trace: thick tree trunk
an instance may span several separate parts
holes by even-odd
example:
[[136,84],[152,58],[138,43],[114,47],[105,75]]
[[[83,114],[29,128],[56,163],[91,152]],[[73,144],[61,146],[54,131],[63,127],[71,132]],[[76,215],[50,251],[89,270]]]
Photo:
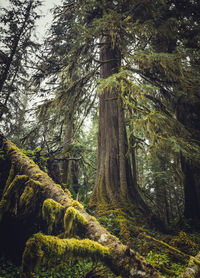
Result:
[[[132,173],[136,174],[131,168],[130,158],[127,155],[127,140],[125,123],[124,118],[123,104],[120,95],[120,90],[106,88],[99,98],[99,120],[98,143],[98,159],[96,183],[91,200],[91,204],[95,206],[99,210],[105,211],[107,209],[122,208],[130,211],[139,206],[149,212],[138,193],[137,186],[136,177],[133,178]],[[105,79],[118,72],[119,72],[121,59],[119,50],[111,45],[111,40],[108,36],[102,40],[103,44],[100,51],[100,60],[102,63],[100,73],[100,78]]]
[[[84,219],[85,224],[84,234],[94,248],[99,248],[100,255],[99,256],[110,268],[115,273],[124,277],[160,277],[160,275],[135,252],[124,245],[115,237],[109,233],[97,222],[95,218],[86,213],[81,205],[70,197],[60,186],[56,184],[43,172],[11,142],[1,135],[0,138],[0,145],[7,155],[7,159],[12,165],[12,170],[9,175],[2,199],[0,203],[1,229],[1,243],[5,246],[9,245],[10,251],[15,253],[18,242],[24,247],[25,241],[34,233],[47,231],[47,226],[42,219],[42,214],[45,214],[44,210],[49,208],[44,204],[53,203],[54,208],[51,212],[57,213],[59,221],[50,216],[51,222],[48,222],[53,233],[64,231],[62,218],[66,210],[72,207],[76,211],[80,218]],[[52,241],[52,246],[58,248],[51,251],[55,253],[60,248],[56,245],[66,245],[71,241],[69,240],[38,234],[28,241],[23,257],[23,277],[28,278],[32,276],[26,266],[34,267],[36,254],[41,259],[46,249],[52,247],[48,243]],[[85,252],[87,245],[83,245],[84,241],[72,240],[73,244],[80,245],[81,252]],[[64,219],[64,227],[68,230],[67,223]],[[12,233],[15,229],[15,237]],[[45,211],[50,213],[50,209]],[[94,252],[90,250],[88,254]],[[100,243],[95,245],[93,242]],[[40,241],[40,245],[36,244]],[[11,245],[8,244],[12,241]]]
[[[198,220],[199,223],[200,219],[200,162],[194,159],[190,159],[185,157],[181,154],[181,165],[184,176],[184,180],[183,181],[184,185],[185,207],[184,211],[184,215],[187,219],[191,219],[194,223]],[[200,119],[200,104],[198,99],[194,100],[184,100],[184,98],[181,98],[177,106],[177,117],[178,119],[192,135],[194,141],[199,142],[200,140],[200,127],[199,123]]]

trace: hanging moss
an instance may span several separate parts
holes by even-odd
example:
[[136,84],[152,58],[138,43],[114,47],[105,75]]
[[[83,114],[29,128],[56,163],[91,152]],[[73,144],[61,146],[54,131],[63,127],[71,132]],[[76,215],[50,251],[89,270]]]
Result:
[[47,199],[43,202],[42,211],[42,216],[43,218],[46,222],[48,226],[48,233],[51,234],[53,229],[54,226],[55,228],[60,220],[61,222],[63,210],[64,208],[63,206],[52,199]]
[[15,168],[13,164],[12,164],[10,169],[8,178],[7,179],[5,187],[3,192],[5,192],[13,180],[15,176]]
[[33,271],[37,272],[40,266],[42,258],[43,258],[44,254],[44,252],[42,251],[40,242],[34,236],[27,241],[25,251],[24,249],[22,260],[22,268],[23,268],[21,276],[23,278],[29,278],[33,277]]
[[[16,205],[17,197],[15,201],[15,198],[14,198],[18,193],[21,187],[23,187],[28,180],[29,179],[28,176],[24,175],[16,175],[16,176],[12,182],[8,187],[4,193],[0,202],[0,222],[5,212],[6,212],[11,208],[9,207],[15,208],[15,214],[16,212],[17,207]],[[12,204],[12,200],[14,200],[15,204]]]
[[29,182],[31,186],[35,189],[35,191],[41,190],[43,187],[42,183],[41,183],[38,181],[31,179],[30,178]]
[[3,197],[6,198],[13,192],[16,192],[20,187],[21,186],[25,184],[28,180],[29,179],[28,176],[24,175],[16,175],[14,179],[11,184],[10,184],[5,192],[4,191]]
[[[85,217],[81,215],[79,211],[72,207],[69,207],[66,211],[65,215],[64,216],[64,223],[65,237],[68,237],[69,235],[74,233],[77,226],[84,226],[88,224],[88,222],[85,218]],[[72,229],[73,227],[73,231]]]
[[27,185],[24,190],[24,191],[21,196],[20,198],[19,205],[21,207],[26,206],[24,207],[28,206],[28,205],[31,201],[31,200],[34,196],[34,192],[33,188],[29,185]]
[[22,265],[23,268],[22,273],[23,271],[22,278],[28,278],[32,277],[33,272],[37,271],[42,259],[44,263],[47,262],[49,263],[51,261],[57,263],[63,263],[70,258],[90,258],[93,260],[100,260],[104,261],[109,259],[111,255],[109,249],[94,241],[87,239],[80,240],[76,239],[60,239],[54,236],[48,236],[38,233],[31,238],[27,241],[25,250],[23,254]]

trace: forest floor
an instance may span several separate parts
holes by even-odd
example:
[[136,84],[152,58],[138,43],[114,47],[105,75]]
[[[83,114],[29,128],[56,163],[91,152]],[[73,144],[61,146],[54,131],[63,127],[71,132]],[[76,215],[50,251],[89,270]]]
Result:
[[[106,215],[98,217],[98,221],[112,234],[120,238],[121,241],[135,250],[141,255],[145,257],[147,261],[157,269],[163,277],[170,278],[180,277],[181,273],[184,271],[188,264],[190,256],[196,256],[200,249],[200,232],[191,231],[189,225],[187,225],[177,228],[172,229],[165,233],[158,232],[154,227],[154,229],[143,226],[135,226],[135,219],[128,218],[118,212],[113,211]],[[78,261],[80,260],[70,261],[64,265],[59,265],[53,268],[44,266],[40,269],[40,271],[34,278],[98,278],[102,277],[107,278],[112,278],[117,277],[107,268],[100,263],[85,259],[85,260]],[[0,278],[20,278],[21,267],[10,261],[5,260],[0,262]]]

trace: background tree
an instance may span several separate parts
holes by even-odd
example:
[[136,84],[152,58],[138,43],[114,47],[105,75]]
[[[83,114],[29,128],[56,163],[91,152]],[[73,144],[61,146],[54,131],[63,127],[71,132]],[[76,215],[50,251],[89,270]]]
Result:
[[[32,65],[33,54],[38,48],[39,44],[32,39],[36,21],[40,17],[36,12],[37,8],[41,5],[41,1],[18,1],[10,0],[7,8],[1,8],[0,24],[1,32],[1,63],[2,65],[0,75],[0,87],[1,97],[0,102],[5,107],[5,111],[0,111],[0,117],[2,119],[4,126],[3,130],[7,133],[14,133],[12,126],[16,119],[24,108],[23,107],[25,103],[23,95],[27,94],[28,89],[27,84],[30,72],[29,69]],[[9,117],[4,117],[2,113],[6,111]]]
[[[55,19],[45,46],[45,51],[40,55],[39,68],[34,75],[34,81],[29,90],[46,99],[36,112],[40,114],[35,123],[23,138],[23,146],[31,149],[23,151],[28,155],[58,183],[62,182],[61,187],[57,185],[3,136],[1,136],[2,148],[0,155],[0,189],[1,197],[0,205],[2,256],[8,253],[17,257],[12,248],[21,254],[26,239],[39,230],[45,234],[35,234],[27,243],[23,258],[23,275],[30,276],[30,266],[34,266],[34,262],[40,263],[41,259],[49,261],[59,258],[65,258],[65,250],[72,244],[72,248],[67,249],[72,254],[80,255],[80,249],[86,255],[96,255],[110,267],[115,274],[127,277],[157,275],[130,247],[145,255],[148,261],[170,278],[179,275],[183,270],[183,265],[190,258],[190,268],[185,271],[196,277],[199,263],[193,256],[199,249],[199,236],[187,234],[181,230],[185,227],[192,229],[195,225],[182,226],[178,236],[158,234],[158,229],[167,231],[175,226],[173,232],[177,233],[179,226],[173,219],[182,217],[184,200],[186,218],[199,219],[195,210],[199,204],[198,194],[199,140],[199,93],[198,14],[196,10],[200,5],[195,1],[183,1],[184,10],[178,1],[136,1],[76,1],[64,1],[62,6],[55,8]],[[96,148],[94,144],[97,121],[99,116],[97,179],[90,203],[99,211],[98,220],[125,243],[126,248],[100,226],[93,217],[89,216],[78,202],[73,202],[67,189],[70,188],[73,196],[84,201],[87,206],[92,187],[96,170]],[[91,253],[89,237],[101,243],[100,250],[111,250],[110,261],[106,261],[102,252],[96,249]],[[82,123],[89,112],[95,116],[91,130]],[[24,109],[15,123],[16,130],[21,131],[21,124],[27,115]],[[156,232],[148,227],[149,210],[157,216],[152,218]],[[17,241],[13,236],[11,226],[16,228]],[[184,258],[178,267],[177,253]],[[99,100],[99,112],[96,111],[96,93]],[[81,246],[78,236],[86,243],[86,247]],[[0,59],[5,62],[6,58],[3,52]],[[61,188],[66,183],[65,193]],[[14,130],[10,129],[10,135],[14,135]],[[27,99],[23,98],[25,108]],[[163,239],[165,243],[157,239]]]
[[[181,151],[180,157],[184,179],[185,203],[185,216],[194,220],[199,218],[197,214],[199,204],[198,179],[199,159],[196,155],[199,151],[199,134],[196,122],[199,117],[199,90],[196,86],[199,74],[198,51],[199,39],[197,35],[199,12],[199,3],[196,1],[184,1],[183,5],[180,5],[179,1],[170,1],[164,6],[160,5],[160,17],[154,21],[156,32],[152,35],[151,42],[152,49],[143,53],[143,58],[149,59],[149,63],[143,63],[141,57],[138,61],[145,79],[149,81],[150,83],[160,87],[160,94],[159,98],[165,106],[168,112],[171,106],[171,117],[177,117],[178,123],[182,130],[182,134],[176,132],[175,127],[171,130],[175,135],[174,139],[170,135],[169,139],[173,145],[175,142],[174,149],[176,154]],[[196,58],[194,64],[192,57],[194,53]]]
[[[58,19],[54,24],[53,31],[55,35],[52,40],[53,44],[51,60],[53,65],[51,73],[55,73],[56,69],[60,68],[73,84],[72,88],[76,87],[80,91],[80,84],[87,86],[98,77],[98,67],[101,67],[100,73],[103,78],[103,71],[107,71],[105,81],[101,81],[101,92],[114,90],[120,94],[123,100],[132,110],[132,114],[137,113],[141,117],[140,121],[146,126],[146,136],[151,138],[151,146],[159,143],[164,151],[170,151],[176,158],[180,150],[187,155],[198,147],[193,143],[189,148],[187,144],[188,132],[181,123],[177,125],[174,116],[175,112],[174,105],[182,93],[180,89],[186,76],[182,76],[183,70],[182,63],[184,56],[178,47],[178,26],[181,22],[177,16],[179,7],[170,2],[165,4],[158,1],[137,3],[133,1],[130,5],[136,9],[127,9],[128,5],[125,1],[112,4],[112,9],[105,3],[97,2],[95,7],[92,2],[88,1],[83,5],[84,9],[80,11],[80,2],[64,2],[64,13],[60,7],[55,11]],[[106,46],[112,57],[114,61],[110,62],[110,69],[106,62],[101,59],[105,51]],[[127,166],[136,176],[134,167]],[[95,204],[96,189],[102,186],[96,186],[93,200]],[[68,50],[67,55],[62,56],[64,49]],[[68,31],[63,39],[64,30]],[[98,166],[101,170],[108,167]],[[81,76],[81,78],[75,80],[75,76]],[[44,68],[51,69],[50,64]],[[113,196],[111,189],[108,195]],[[132,178],[124,178],[130,182]],[[60,58],[56,60],[59,51]],[[57,55],[53,55],[58,48]],[[184,134],[183,141],[180,137]],[[124,67],[120,68],[119,63]],[[98,24],[99,28],[94,28]],[[103,150],[98,152],[102,154]],[[175,24],[176,28],[172,28]],[[78,30],[82,30],[81,34]]]

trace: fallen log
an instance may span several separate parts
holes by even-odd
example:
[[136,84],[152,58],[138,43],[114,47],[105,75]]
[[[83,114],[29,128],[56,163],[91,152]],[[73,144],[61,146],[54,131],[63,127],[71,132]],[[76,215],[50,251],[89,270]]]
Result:
[[195,257],[191,257],[189,261],[188,265],[184,272],[182,273],[180,278],[196,278],[200,277],[200,253],[198,253]]
[[[26,246],[23,255],[22,265],[23,269],[22,277],[27,278],[31,277],[32,273],[38,269],[41,261],[45,260],[46,256],[61,257],[64,259],[67,254],[76,257],[83,257],[87,255],[92,258],[97,258],[109,267],[115,274],[125,278],[142,277],[150,278],[151,277],[157,278],[161,277],[159,273],[136,252],[120,242],[119,239],[112,235],[103,227],[99,223],[94,217],[88,214],[80,203],[72,199],[69,192],[65,192],[60,185],[54,183],[52,179],[47,174],[40,170],[38,166],[25,155],[10,141],[0,134],[0,145],[2,150],[4,150],[7,160],[9,160],[10,170],[0,203],[0,221],[1,226],[5,225],[7,219],[10,219],[11,229],[15,229],[13,219],[18,219],[21,226],[20,231],[25,231],[22,237],[26,242]],[[79,232],[80,239],[72,238]],[[9,241],[10,239],[5,237],[3,241]],[[71,235],[68,239],[64,237]],[[74,230],[74,225],[77,229]]]

